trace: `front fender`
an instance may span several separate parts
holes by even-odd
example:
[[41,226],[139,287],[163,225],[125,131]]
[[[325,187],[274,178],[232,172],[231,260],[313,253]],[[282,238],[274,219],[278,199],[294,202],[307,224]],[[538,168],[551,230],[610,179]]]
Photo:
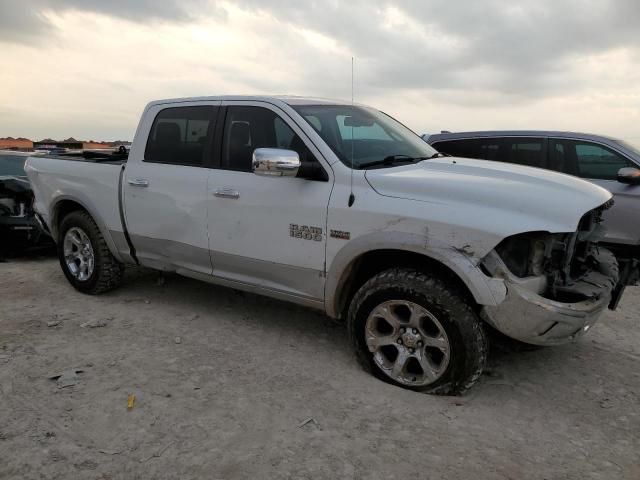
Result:
[[405,251],[419,254],[436,261],[447,267],[456,274],[469,290],[474,299],[479,305],[490,306],[499,305],[504,299],[506,295],[506,288],[503,280],[487,277],[478,266],[481,259],[474,258],[473,253],[444,244],[435,239],[414,233],[391,231],[379,231],[357,237],[348,242],[334,257],[328,269],[325,287],[325,308],[329,316],[335,318],[339,317],[339,293],[346,282],[356,260],[366,253],[378,250],[394,250]]

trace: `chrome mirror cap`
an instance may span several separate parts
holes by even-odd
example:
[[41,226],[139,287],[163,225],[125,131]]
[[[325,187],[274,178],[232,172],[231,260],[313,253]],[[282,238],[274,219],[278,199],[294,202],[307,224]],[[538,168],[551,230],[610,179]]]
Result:
[[269,148],[259,148],[254,150],[253,155],[252,164],[253,172],[258,175],[269,176],[286,176],[295,177],[301,165],[300,159],[298,153],[292,150]]

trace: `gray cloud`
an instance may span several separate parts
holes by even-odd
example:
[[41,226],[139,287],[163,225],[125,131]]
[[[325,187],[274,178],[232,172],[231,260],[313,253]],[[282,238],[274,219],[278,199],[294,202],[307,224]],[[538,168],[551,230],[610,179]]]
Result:
[[[366,0],[334,1],[264,0],[239,0],[235,3],[244,10],[265,12],[284,24],[314,31],[334,39],[340,47],[356,56],[360,82],[372,93],[379,89],[488,90],[506,95],[517,101],[579,89],[591,84],[592,79],[577,77],[571,69],[575,60],[621,47],[640,52],[637,24],[640,17],[640,3],[636,0],[539,0],[535,2],[499,0],[452,2],[448,0],[390,0],[371,2]],[[31,42],[50,34],[52,29],[41,14],[49,9],[90,11],[140,22],[152,21],[183,22],[221,14],[214,0],[112,0],[34,0],[17,4],[11,0],[0,0],[0,41]],[[303,67],[295,76],[294,83],[321,92],[344,91],[327,83],[337,80],[326,66],[345,61],[329,54],[318,53],[309,61],[309,47],[297,40],[292,30],[275,37],[265,37],[264,41],[286,52]],[[389,8],[395,8],[411,19],[411,25],[386,26]],[[256,80],[248,80],[257,88],[272,89],[273,85]]]
[[53,31],[43,14],[48,11],[59,12],[63,13],[72,10],[99,13],[134,21],[157,21],[178,22],[189,21],[210,4],[207,0],[94,0],[33,0],[18,2],[14,0],[0,0],[0,42],[21,43],[34,43]]
[[[345,4],[334,2],[301,2],[294,0],[240,0],[239,4],[247,8],[266,12],[283,21],[319,32],[333,38],[354,53],[365,70],[370,84],[382,88],[494,88],[504,93],[528,97],[546,94],[582,86],[584,79],[572,79],[566,63],[576,57],[599,53],[618,47],[640,48],[637,30],[640,17],[640,3],[635,0],[539,0],[535,2],[517,2],[499,0],[458,2],[446,0],[401,0],[375,3],[375,7],[365,0],[353,0]],[[416,32],[406,27],[384,28],[386,7],[395,7],[419,25],[420,31]],[[451,47],[443,47],[441,41],[432,46],[421,33],[431,32],[431,37],[451,39]]]
[[46,21],[38,10],[32,10],[22,5],[17,5],[13,0],[0,0],[0,41],[20,43],[32,43],[51,29]]
[[44,2],[50,7],[65,9],[72,9],[95,12],[113,16],[127,18],[139,21],[160,19],[172,21],[183,21],[189,19],[189,12],[195,4],[204,2],[165,0],[160,1],[154,0],[111,0],[107,1],[101,0],[59,0]]

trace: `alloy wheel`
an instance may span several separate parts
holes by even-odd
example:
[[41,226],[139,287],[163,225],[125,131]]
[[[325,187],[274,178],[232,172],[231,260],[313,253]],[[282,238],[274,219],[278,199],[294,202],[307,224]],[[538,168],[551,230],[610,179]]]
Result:
[[72,227],[66,233],[63,242],[63,249],[65,262],[69,272],[75,278],[80,281],[85,281],[89,279],[94,271],[95,263],[95,257],[92,245],[90,240],[86,233],[81,229],[77,227]]
[[420,305],[410,301],[400,300],[391,300],[380,304],[372,310],[365,324],[365,338],[367,347],[373,355],[373,360],[383,373],[393,380],[406,386],[421,387],[431,384],[440,378],[446,370],[450,359],[450,342],[442,325],[430,311]]

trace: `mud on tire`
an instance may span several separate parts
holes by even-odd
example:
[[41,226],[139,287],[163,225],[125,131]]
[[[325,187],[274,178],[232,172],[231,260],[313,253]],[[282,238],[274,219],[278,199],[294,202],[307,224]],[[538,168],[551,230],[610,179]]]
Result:
[[[93,295],[103,293],[114,289],[120,285],[124,271],[124,265],[117,261],[110,251],[103,236],[92,218],[87,212],[78,210],[70,213],[61,221],[57,246],[58,255],[61,267],[68,281],[80,292]],[[68,266],[64,250],[64,240],[67,232],[74,228],[84,233],[89,239],[93,253],[94,262],[92,273],[85,279],[76,278]]]
[[[455,395],[464,393],[480,378],[486,362],[488,345],[483,326],[466,295],[459,291],[454,283],[433,275],[412,269],[395,268],[377,274],[364,284],[353,297],[348,312],[348,327],[350,339],[355,347],[359,362],[365,369],[384,381],[413,390],[442,395]],[[423,375],[411,373],[410,368],[419,371],[430,352],[437,351],[432,345],[443,351],[438,376],[432,375],[435,370]],[[393,367],[399,359],[403,362],[408,358],[406,366],[398,376]],[[387,316],[390,307],[399,310],[391,315],[392,321],[376,318]],[[401,358],[401,353],[392,362],[394,349],[407,355]],[[434,341],[446,339],[448,344],[446,348]],[[376,324],[379,320],[384,327],[379,334]],[[408,328],[416,322],[422,322],[418,328]],[[430,357],[426,365],[437,365]],[[399,319],[398,328],[391,325]],[[403,304],[409,305],[405,314]],[[377,347],[384,342],[385,347]],[[406,346],[415,347],[403,350]]]

